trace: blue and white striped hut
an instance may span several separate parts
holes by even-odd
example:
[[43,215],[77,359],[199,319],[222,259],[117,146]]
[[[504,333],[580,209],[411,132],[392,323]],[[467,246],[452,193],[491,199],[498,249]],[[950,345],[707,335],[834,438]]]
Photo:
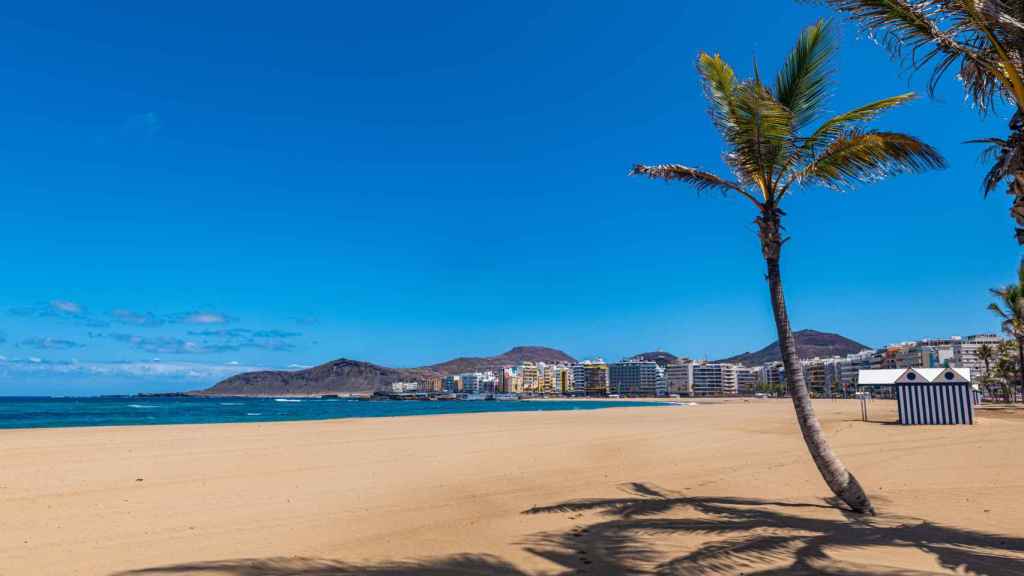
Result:
[[974,401],[969,368],[948,367],[944,368],[917,368],[874,370],[859,370],[857,385],[893,386],[898,403],[899,423],[906,425],[937,424],[974,424]]

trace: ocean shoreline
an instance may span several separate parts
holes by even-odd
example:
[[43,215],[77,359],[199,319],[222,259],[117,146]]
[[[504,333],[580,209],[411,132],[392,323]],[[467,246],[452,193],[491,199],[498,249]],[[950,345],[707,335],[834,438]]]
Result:
[[495,413],[594,410],[630,407],[665,407],[674,403],[640,400],[565,400],[541,399],[522,401],[455,400],[440,402],[395,401],[390,400],[368,401],[341,398],[239,397],[200,398],[158,397],[142,398],[125,397],[41,398],[0,398],[0,431],[9,430],[64,428],[125,427],[237,424],[262,424],[276,422],[328,421],[376,418],[390,418],[469,414],[491,414]]
[[[589,573],[636,573],[719,543],[764,535],[743,528],[745,520],[770,527],[773,534],[797,545],[811,538],[822,551],[814,557],[820,572],[895,573],[957,573],[938,562],[935,551],[953,550],[959,540],[994,549],[977,565],[965,551],[958,557],[977,573],[1012,573],[1024,564],[1024,505],[1009,478],[1019,478],[1018,446],[1024,439],[1024,417],[979,417],[975,426],[894,427],[895,402],[873,401],[872,422],[861,421],[857,400],[814,402],[833,447],[870,492],[881,515],[854,525],[827,500],[831,495],[806,452],[788,400],[714,403],[699,408],[594,410],[443,414],[433,418],[405,417],[192,425],[0,430],[0,535],[0,564],[5,574],[183,574],[300,573],[320,571],[342,574],[447,573],[550,575],[585,570]],[[797,557],[790,554],[754,557],[744,571],[779,570]],[[645,555],[617,555],[607,542],[619,539]],[[716,529],[690,531],[690,523]]]

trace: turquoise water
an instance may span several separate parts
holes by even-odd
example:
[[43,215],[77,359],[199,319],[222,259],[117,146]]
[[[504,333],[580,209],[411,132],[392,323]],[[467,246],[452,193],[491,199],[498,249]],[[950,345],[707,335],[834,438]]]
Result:
[[363,401],[344,399],[201,398],[164,397],[160,398],[116,397],[82,398],[46,398],[0,397],[0,429],[66,427],[285,421],[464,413],[585,410],[630,406],[656,406],[664,404],[652,402],[584,401]]

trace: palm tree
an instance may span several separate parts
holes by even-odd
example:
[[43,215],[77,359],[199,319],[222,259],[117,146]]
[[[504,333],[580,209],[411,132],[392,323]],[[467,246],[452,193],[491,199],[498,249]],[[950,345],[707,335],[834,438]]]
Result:
[[1016,236],[1019,243],[1024,245],[1024,2],[1001,0],[809,0],[826,4],[847,15],[878,41],[895,57],[900,58],[914,70],[931,67],[929,88],[932,92],[946,72],[954,68],[967,96],[984,115],[999,103],[1009,104],[1016,110],[1011,119],[1007,138],[987,138],[971,142],[990,144],[986,156],[994,162],[983,182],[984,194],[988,194],[1003,181],[1009,180],[1008,191],[1014,198],[1010,213],[1017,223]]
[[990,396],[989,386],[991,374],[991,362],[995,354],[995,350],[987,343],[983,343],[977,350],[977,356],[984,363],[985,371],[983,379],[983,387]]
[[886,98],[826,119],[811,131],[810,126],[820,119],[831,84],[831,62],[836,50],[833,26],[822,20],[804,30],[771,87],[764,84],[755,69],[754,79],[738,81],[731,67],[718,55],[700,54],[697,65],[710,106],[709,115],[726,143],[725,160],[735,179],[719,176],[703,170],[676,164],[648,166],[636,164],[631,173],[666,180],[679,180],[699,190],[714,190],[744,198],[756,208],[761,250],[767,265],[767,278],[782,357],[799,425],[814,462],[832,491],[854,511],[874,514],[874,509],[859,483],[831,450],[814,412],[802,372],[784,298],[779,262],[785,241],[781,203],[796,186],[815,185],[839,190],[899,173],[918,172],[945,166],[943,158],[932,147],[907,134],[864,129],[863,124],[886,110],[912,100],[912,93]]
[[1001,288],[992,289],[991,293],[998,298],[998,302],[990,303],[988,308],[994,312],[1002,321],[1001,325],[1004,332],[1016,341],[1017,351],[1019,384],[1024,392],[1024,261],[1022,261],[1018,269],[1018,284],[1009,284]]
[[1010,383],[1018,374],[1016,354],[1010,341],[1003,341],[997,346],[995,366],[993,370],[999,380],[1003,392],[1003,396],[1006,403],[1011,403],[1011,388]]

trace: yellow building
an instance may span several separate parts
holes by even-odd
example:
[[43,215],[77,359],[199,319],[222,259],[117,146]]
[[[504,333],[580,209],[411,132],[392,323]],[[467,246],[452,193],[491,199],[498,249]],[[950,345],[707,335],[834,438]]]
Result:
[[532,363],[524,363],[517,368],[522,382],[522,392],[533,393],[540,392],[541,376],[538,366]]

